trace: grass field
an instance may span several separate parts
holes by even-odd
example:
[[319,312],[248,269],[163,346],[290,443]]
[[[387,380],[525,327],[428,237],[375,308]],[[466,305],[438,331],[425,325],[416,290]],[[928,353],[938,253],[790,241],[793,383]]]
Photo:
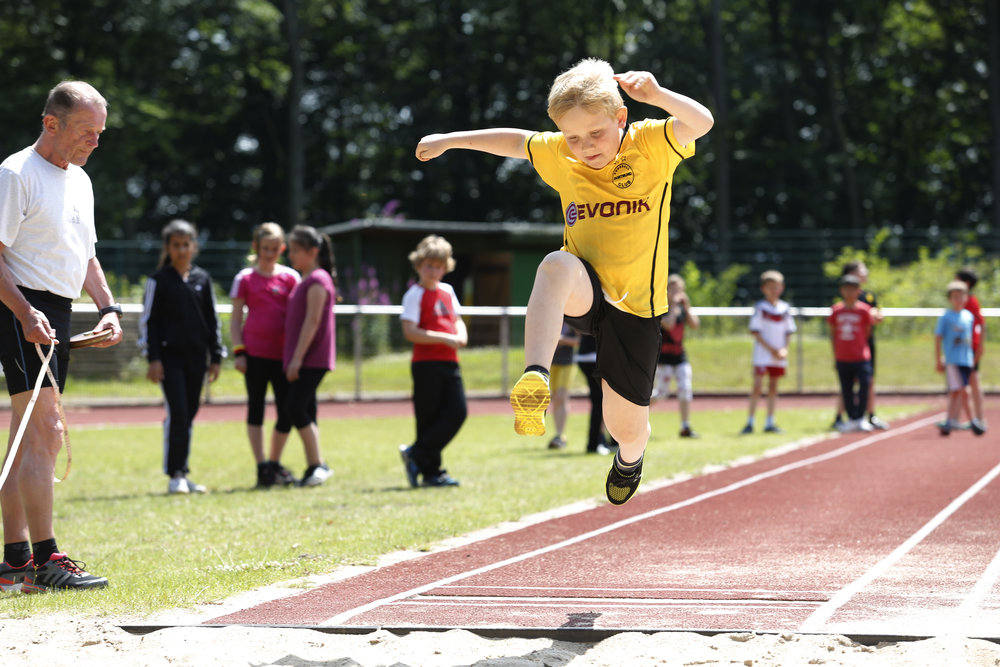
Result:
[[[460,488],[412,489],[407,486],[398,454],[397,445],[412,438],[413,425],[410,417],[321,421],[323,452],[336,474],[324,487],[252,491],[255,474],[242,423],[196,424],[190,477],[212,489],[205,496],[166,496],[166,478],[160,471],[161,431],[158,426],[90,428],[72,427],[73,461],[71,476],[56,489],[56,526],[60,547],[96,573],[108,576],[112,585],[104,591],[33,596],[11,595],[0,599],[0,615],[18,617],[53,611],[135,617],[164,609],[217,601],[239,592],[312,573],[327,573],[344,564],[373,564],[380,555],[399,550],[423,550],[440,540],[584,499],[601,499],[609,458],[582,454],[587,417],[574,414],[568,432],[571,449],[553,452],[545,448],[545,440],[513,436],[509,415],[471,417],[445,455],[446,467],[463,483]],[[831,410],[782,410],[781,421],[785,436],[736,436],[745,416],[743,405],[736,410],[697,414],[702,440],[679,440],[677,417],[674,413],[654,412],[645,473],[646,482],[761,453],[780,444],[827,432]],[[293,436],[284,462],[299,473],[305,467],[299,440]],[[880,413],[889,420],[927,406],[888,406]]]

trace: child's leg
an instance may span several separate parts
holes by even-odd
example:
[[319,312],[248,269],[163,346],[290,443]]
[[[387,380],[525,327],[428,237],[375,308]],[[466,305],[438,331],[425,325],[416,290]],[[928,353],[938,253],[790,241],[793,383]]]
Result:
[[265,360],[254,357],[246,356],[246,370],[244,374],[244,382],[247,393],[247,433],[255,463],[264,463],[264,445],[263,426],[266,396],[267,378],[265,371],[262,365]]
[[620,458],[624,464],[636,463],[642,457],[650,435],[649,407],[637,405],[620,396],[606,382],[602,380],[604,420],[610,434],[618,442]]
[[436,476],[440,472],[441,451],[454,437],[465,421],[467,410],[464,389],[459,367],[454,363],[428,361],[411,364],[414,383],[413,399],[417,430],[417,436],[408,454],[426,479]]
[[269,461],[280,462],[285,447],[292,427],[291,419],[288,413],[287,402],[289,383],[285,374],[280,360],[273,360],[270,366],[268,376],[273,392],[277,418],[271,434],[269,453]]
[[756,411],[758,401],[762,391],[763,376],[759,375],[754,368],[753,375],[753,381],[751,393],[749,401],[748,418],[749,423],[753,421]]
[[693,395],[693,374],[690,362],[684,362],[676,366],[675,370],[678,404],[682,429],[690,425],[690,406]]
[[841,400],[848,420],[852,420],[856,418],[854,411],[854,375],[848,363],[839,361],[835,363],[841,392]]
[[979,379],[979,370],[973,369],[970,375],[969,381],[969,385],[972,401],[972,416],[980,422],[984,422],[983,403],[983,396]]
[[603,434],[603,394],[601,380],[593,375],[597,364],[589,362],[582,362],[577,364],[587,380],[590,403],[591,407],[589,419],[587,452],[596,452],[601,442]]
[[189,400],[187,394],[187,384],[184,371],[180,361],[169,358],[163,358],[164,375],[161,385],[165,400],[166,414],[164,422],[164,453],[163,462],[164,472],[169,476],[186,474],[190,442],[190,426],[192,417],[188,413]]
[[538,267],[527,307],[525,326],[525,362],[527,366],[540,366],[549,369],[562,327],[564,314],[571,316],[582,316],[590,310],[594,296],[591,282],[583,263],[579,258],[565,251],[555,251],[546,256]]
[[318,369],[301,369],[299,378],[290,384],[287,402],[286,404],[293,424],[302,439],[307,462],[310,467],[323,464],[323,459],[320,451],[318,426],[316,422],[316,391],[326,371]]
[[582,260],[563,250],[548,254],[538,268],[527,308],[525,324],[525,372],[512,389],[510,399],[515,418],[514,431],[522,435],[545,435],[544,413],[550,401],[547,371],[550,367],[562,327],[564,315],[580,317],[588,314],[594,304],[595,288]]
[[949,398],[947,416],[948,423],[954,425],[958,420],[963,399],[967,398],[965,388],[963,388],[949,392]]
[[552,403],[552,414],[556,432],[556,435],[560,437],[564,436],[568,416],[569,406],[569,390],[565,387],[561,387],[554,392]]
[[872,367],[869,361],[858,365],[857,374],[858,398],[858,419],[864,419],[866,409],[871,410],[873,405],[870,401],[873,380],[872,373]]
[[773,424],[776,406],[776,400],[778,393],[778,388],[779,376],[769,376],[767,402],[767,420],[769,424]]

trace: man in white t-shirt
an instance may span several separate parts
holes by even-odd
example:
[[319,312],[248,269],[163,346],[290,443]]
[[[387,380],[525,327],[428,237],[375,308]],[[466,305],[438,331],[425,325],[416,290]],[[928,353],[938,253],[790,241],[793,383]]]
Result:
[[0,491],[4,539],[4,559],[0,566],[0,589],[36,592],[58,589],[87,589],[107,586],[107,579],[89,574],[57,548],[53,527],[54,467],[63,437],[58,397],[64,388],[69,357],[71,303],[85,290],[100,310],[101,317],[94,330],[111,329],[112,335],[98,346],[107,347],[121,341],[120,306],[116,305],[95,252],[94,198],[90,179],[81,168],[96,148],[107,117],[107,102],[95,88],[81,81],[65,81],[50,91],[42,117],[42,130],[37,142],[0,162],[0,357],[11,399],[11,443],[27,408],[42,364],[35,347],[38,343],[46,353],[53,342],[56,346],[49,365],[58,386],[54,388],[45,376],[9,475]]

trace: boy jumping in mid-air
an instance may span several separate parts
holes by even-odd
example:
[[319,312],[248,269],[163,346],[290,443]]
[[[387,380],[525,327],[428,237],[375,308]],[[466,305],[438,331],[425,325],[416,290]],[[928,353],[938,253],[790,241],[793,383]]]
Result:
[[[452,148],[472,149],[504,157],[528,159],[545,182],[559,192],[566,223],[563,248],[546,256],[539,266],[527,308],[525,327],[525,372],[513,388],[511,398],[517,434],[544,435],[544,413],[549,401],[548,372],[564,318],[580,332],[594,334],[597,341],[597,374],[602,378],[604,419],[608,430],[620,446],[605,483],[609,502],[622,505],[636,492],[641,478],[642,458],[650,432],[648,413],[659,348],[659,317],[667,311],[669,189],[676,166],[694,153],[694,140],[708,132],[714,122],[711,113],[702,104],[659,85],[652,73],[637,71],[616,74],[607,62],[588,58],[556,78],[549,95],[548,112],[559,132],[535,132],[507,127],[429,135],[418,142],[416,157],[427,162]],[[629,123],[618,85],[634,100],[661,108],[673,117]]]

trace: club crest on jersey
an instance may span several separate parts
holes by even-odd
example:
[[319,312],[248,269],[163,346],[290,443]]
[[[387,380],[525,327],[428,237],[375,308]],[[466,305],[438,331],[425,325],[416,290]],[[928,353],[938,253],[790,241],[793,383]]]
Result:
[[623,160],[616,165],[612,172],[612,181],[615,186],[620,189],[625,189],[632,185],[635,179],[634,171],[630,165]]

